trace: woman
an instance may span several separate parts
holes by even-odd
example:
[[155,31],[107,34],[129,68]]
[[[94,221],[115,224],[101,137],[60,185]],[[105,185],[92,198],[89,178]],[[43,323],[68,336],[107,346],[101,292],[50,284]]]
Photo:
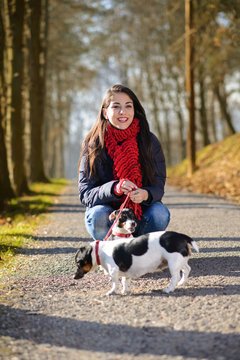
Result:
[[144,109],[135,94],[127,87],[120,85],[116,85],[106,91],[96,122],[83,142],[79,164],[79,194],[82,204],[86,206],[85,221],[87,230],[94,239],[103,240],[111,225],[109,216],[113,210],[119,208],[130,191],[130,199],[127,206],[133,208],[138,220],[138,226],[134,234],[136,236],[149,232],[165,230],[170,220],[170,214],[167,208],[161,202],[164,192],[166,173],[165,159],[158,139],[150,132]]

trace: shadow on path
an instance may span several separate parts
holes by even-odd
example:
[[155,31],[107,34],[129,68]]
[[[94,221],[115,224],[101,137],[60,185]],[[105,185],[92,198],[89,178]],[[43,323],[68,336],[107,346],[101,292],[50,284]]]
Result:
[[[56,316],[50,316],[13,308],[6,306],[1,306],[0,319],[1,319],[0,334],[4,336],[9,336],[16,340],[28,340],[37,344],[49,344],[49,345],[96,352],[100,352],[120,354],[149,354],[156,355],[193,357],[199,359],[206,358],[210,359],[213,353],[216,359],[217,356],[228,358],[232,360],[239,359],[239,335],[235,334],[223,334],[219,332],[211,332],[184,330],[179,331],[175,330],[171,327],[152,326],[136,327],[128,325],[115,324],[111,323],[105,324],[96,322],[82,321],[70,318],[64,318]],[[6,329],[4,325],[5,321],[9,325]]]
[[165,205],[170,209],[176,208],[187,209],[201,209],[220,209],[229,210],[240,211],[240,207],[231,204],[223,203],[217,203],[208,202],[210,203],[204,202],[192,202],[176,203],[172,203],[164,202]]

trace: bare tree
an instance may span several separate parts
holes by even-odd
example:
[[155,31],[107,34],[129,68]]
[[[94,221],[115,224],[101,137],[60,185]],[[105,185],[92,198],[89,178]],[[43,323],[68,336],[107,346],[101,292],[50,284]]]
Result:
[[14,196],[14,193],[12,189],[8,168],[7,161],[7,154],[4,124],[5,112],[5,96],[4,91],[5,87],[4,64],[4,60],[5,40],[5,35],[2,14],[2,9],[0,5],[0,42],[2,45],[0,48],[0,209],[3,204],[5,200],[10,198]]
[[231,135],[236,133],[236,131],[233,125],[230,113],[228,109],[227,101],[227,97],[223,81],[222,81],[217,84],[216,84],[214,88],[214,92],[219,103],[222,114],[223,119],[225,120],[227,125],[229,134]]
[[24,0],[16,0],[8,3],[6,0],[4,4],[5,8],[5,15],[9,22],[9,34],[7,38],[8,43],[7,46],[9,51],[12,52],[12,58],[9,52],[9,54],[7,65],[7,71],[9,76],[10,100],[7,121],[9,118],[11,131],[11,153],[13,173],[13,183],[15,190],[17,196],[29,191],[28,189],[27,178],[24,163],[24,151],[23,132],[24,124],[22,114],[22,107],[23,101],[22,94],[23,72],[23,36],[24,14],[25,7]]
[[205,100],[206,95],[205,80],[204,74],[204,70],[202,66],[200,67],[199,65],[198,70],[198,74],[199,94],[199,104],[200,102],[199,111],[200,121],[202,140],[203,146],[206,146],[210,144],[209,134],[208,127],[209,123],[207,118],[206,99]]
[[44,111],[44,90],[45,88],[43,74],[42,76],[43,68],[39,57],[43,56],[41,45],[41,26],[42,4],[41,0],[38,1],[30,0],[31,16],[31,36],[30,59],[30,77],[31,81],[30,90],[30,113],[31,135],[31,153],[30,157],[31,167],[31,181],[48,181],[44,171],[43,152],[43,133]]
[[186,25],[185,29],[186,35],[186,82],[187,104],[189,116],[188,139],[188,150],[189,166],[188,171],[191,176],[195,170],[196,164],[195,133],[195,105],[194,82],[194,56],[193,33],[193,0],[185,0],[185,19]]

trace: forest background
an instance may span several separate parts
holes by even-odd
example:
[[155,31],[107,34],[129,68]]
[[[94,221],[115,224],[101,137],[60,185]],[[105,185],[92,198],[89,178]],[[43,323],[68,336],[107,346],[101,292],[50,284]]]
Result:
[[[105,90],[114,84],[121,83],[132,88],[143,104],[152,130],[162,143],[168,166],[181,162],[187,155],[188,112],[185,79],[185,0],[118,0],[0,0],[0,205],[7,199],[27,193],[31,182],[46,181],[50,178],[76,178],[79,154],[83,138],[95,120]],[[193,0],[194,14],[194,75],[196,129],[195,133],[197,149],[221,140],[240,131],[240,0]]]

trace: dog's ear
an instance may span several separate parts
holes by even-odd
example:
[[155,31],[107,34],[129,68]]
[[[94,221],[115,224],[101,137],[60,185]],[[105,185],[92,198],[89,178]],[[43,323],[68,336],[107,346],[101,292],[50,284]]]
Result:
[[86,246],[80,247],[75,256],[75,262],[78,263],[78,261],[82,260],[86,258],[88,259],[91,258],[92,248],[92,246],[88,245]]
[[116,218],[117,214],[117,210],[113,211],[109,216],[109,220],[112,221]]
[[88,245],[86,248],[86,254],[87,256],[91,256],[92,250],[92,246]]
[[84,246],[82,247],[80,247],[77,252],[75,256],[75,262],[77,263],[80,256],[81,259],[82,255],[86,249],[86,247]]

